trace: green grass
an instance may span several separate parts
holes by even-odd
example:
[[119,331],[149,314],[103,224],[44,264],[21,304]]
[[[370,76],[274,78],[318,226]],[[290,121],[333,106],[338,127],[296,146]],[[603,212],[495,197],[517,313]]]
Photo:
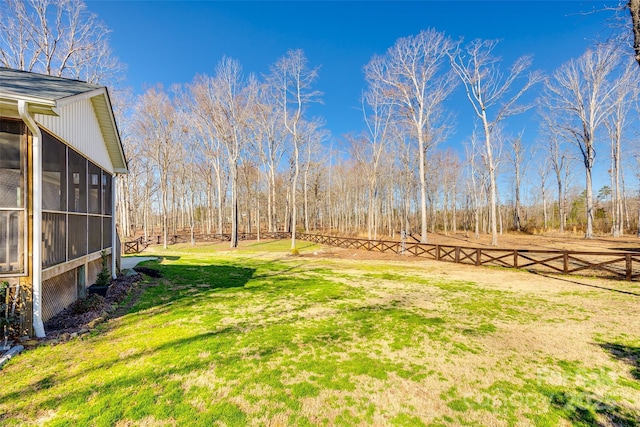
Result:
[[[105,323],[85,337],[54,346],[43,346],[12,359],[0,373],[0,424],[8,426],[221,425],[345,425],[446,426],[491,424],[550,426],[562,423],[584,427],[601,421],[637,427],[640,401],[637,373],[640,335],[623,322],[602,324],[597,314],[604,306],[612,310],[637,306],[637,298],[622,295],[612,302],[606,293],[594,294],[591,288],[572,296],[508,290],[463,280],[443,279],[418,264],[335,260],[313,255],[320,247],[299,241],[300,256],[290,256],[290,241],[245,243],[241,249],[230,251],[223,245],[196,246],[180,245],[150,253],[160,259],[144,265],[162,270],[163,278],[151,282],[129,314]],[[560,348],[554,334],[580,339]],[[583,345],[587,354],[571,352],[576,345]],[[588,294],[592,305],[581,306]]]

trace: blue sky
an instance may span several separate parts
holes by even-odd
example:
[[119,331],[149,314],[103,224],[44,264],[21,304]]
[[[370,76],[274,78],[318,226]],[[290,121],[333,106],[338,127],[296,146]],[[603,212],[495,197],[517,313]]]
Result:
[[[105,1],[89,0],[88,7],[112,30],[111,43],[116,55],[128,66],[127,82],[137,94],[153,84],[161,83],[167,88],[176,83],[188,83],[198,73],[213,74],[215,66],[224,55],[238,59],[247,73],[266,74],[269,66],[291,49],[302,48],[312,66],[321,66],[316,88],[323,92],[323,104],[314,106],[309,113],[323,117],[335,140],[346,133],[363,129],[362,114],[358,109],[360,94],[364,88],[363,67],[375,53],[381,54],[399,38],[433,27],[455,39],[502,39],[497,52],[503,56],[506,66],[522,54],[534,54],[534,67],[549,73],[568,59],[581,55],[587,47],[611,34],[611,12],[588,13],[602,8],[603,2],[581,1],[419,1],[404,2],[358,1],[345,2],[333,1],[224,2],[210,1]],[[458,90],[449,104],[455,115],[458,130],[446,144],[461,149],[461,142],[468,138],[475,117],[462,90]],[[516,133],[526,126],[528,132],[537,125],[525,117],[513,121],[509,131]]]

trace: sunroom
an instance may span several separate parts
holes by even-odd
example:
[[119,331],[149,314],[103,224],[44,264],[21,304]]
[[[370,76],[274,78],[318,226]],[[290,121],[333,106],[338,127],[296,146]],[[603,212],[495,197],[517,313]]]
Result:
[[83,295],[102,268],[102,255],[106,254],[111,272],[115,275],[119,247],[115,224],[115,181],[118,175],[128,171],[107,88],[79,81],[26,72],[0,67],[0,282],[7,281],[11,286],[12,309],[17,306],[20,313],[20,331],[26,335],[45,336],[44,323]]

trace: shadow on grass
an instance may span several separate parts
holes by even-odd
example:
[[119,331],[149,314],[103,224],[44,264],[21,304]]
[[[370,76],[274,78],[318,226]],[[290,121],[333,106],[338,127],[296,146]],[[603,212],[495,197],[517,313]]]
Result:
[[636,380],[640,381],[640,347],[635,347],[612,343],[597,344],[614,358],[624,362],[631,366],[631,374]]
[[622,290],[608,287],[604,286],[590,284],[581,282],[564,277],[560,277],[556,275],[548,274],[536,271],[530,270],[526,270],[533,274],[534,274],[551,279],[554,279],[586,287],[594,288],[602,290],[610,291],[623,294],[635,296],[640,296],[640,293]]
[[[625,427],[635,427],[640,426],[639,413],[610,400],[605,401],[598,397],[586,392],[579,395],[573,395],[561,390],[548,390],[544,393],[549,397],[552,405],[563,412],[566,417],[576,426],[592,426],[611,425]],[[640,348],[613,343],[601,343],[596,344],[607,352],[614,358],[630,365],[633,378],[640,381]],[[607,424],[602,424],[601,419],[606,420]]]
[[555,389],[543,390],[543,393],[549,397],[551,405],[561,412],[565,418],[571,421],[572,425],[581,427],[602,426],[635,427],[639,426],[638,415],[628,408],[622,406],[616,402],[609,401],[605,401],[595,396],[585,392],[576,394],[575,391],[569,392]]
[[231,265],[207,264],[163,264],[162,261],[171,257],[161,257],[156,261],[148,261],[141,264],[138,270],[155,271],[160,272],[161,278],[149,277],[151,283],[148,283],[139,301],[131,308],[130,313],[137,312],[159,306],[165,306],[184,300],[191,301],[206,293],[219,292],[234,288],[243,288],[253,276],[256,269]]
[[[121,357],[112,357],[82,372],[72,373],[65,371],[39,379],[35,379],[22,390],[9,393],[0,389],[0,401],[9,402],[29,401],[43,390],[56,388],[61,390],[53,395],[46,395],[37,404],[42,408],[63,408],[71,402],[91,402],[90,406],[77,405],[73,410],[78,418],[74,425],[94,425],[113,425],[113,420],[130,418],[132,413],[142,413],[146,415],[163,406],[163,402],[151,403],[144,398],[146,392],[139,385],[148,383],[150,377],[159,383],[153,389],[164,388],[166,394],[170,394],[182,405],[186,391],[179,388],[170,390],[172,379],[208,368],[210,362],[195,356],[181,359],[182,363],[170,363],[172,354],[179,358],[186,353],[195,355],[210,348],[214,351],[221,347],[214,342],[217,338],[222,337],[225,346],[230,346],[235,339],[232,334],[237,332],[230,328],[225,328],[191,337],[169,341],[161,345],[149,348],[141,352]],[[168,361],[160,367],[149,365],[127,370],[120,370],[113,375],[110,370],[113,366],[138,360],[145,357],[156,357],[162,353]],[[197,413],[194,407],[186,418],[197,418],[201,421],[193,425],[211,425],[220,420],[226,421],[226,425],[243,425],[224,418],[229,414],[205,414]],[[16,406],[6,413],[0,413],[0,425],[17,425],[19,419],[25,419]],[[105,372],[101,380],[91,384],[79,384],[77,379],[90,375],[95,371]]]

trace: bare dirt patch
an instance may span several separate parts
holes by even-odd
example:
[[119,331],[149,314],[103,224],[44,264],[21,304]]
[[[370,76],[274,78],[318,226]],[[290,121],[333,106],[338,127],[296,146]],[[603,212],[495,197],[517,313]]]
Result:
[[[606,235],[598,235],[591,239],[586,239],[579,233],[566,232],[562,234],[558,232],[549,232],[541,234],[534,234],[509,232],[498,236],[498,244],[497,248],[506,249],[553,250],[594,251],[610,250],[615,251],[640,251],[640,238],[633,235],[626,235],[616,238]],[[476,240],[474,233],[459,232],[446,234],[440,233],[428,233],[426,243],[478,248],[491,248],[491,235],[481,233]],[[378,240],[400,241],[400,237],[379,236]],[[419,242],[419,236],[414,235],[413,238],[409,238],[405,241],[414,243]],[[365,239],[366,237],[358,236]]]

